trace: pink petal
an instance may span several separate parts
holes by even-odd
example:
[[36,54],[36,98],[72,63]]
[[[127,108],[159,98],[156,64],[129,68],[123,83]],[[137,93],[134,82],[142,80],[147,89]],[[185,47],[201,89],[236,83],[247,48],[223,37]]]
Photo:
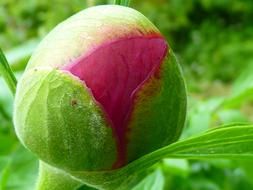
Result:
[[167,45],[165,40],[161,36],[155,35],[150,36],[145,36],[126,38],[107,43],[95,48],[92,52],[78,59],[64,68],[83,81],[91,91],[96,101],[100,103],[107,115],[118,141],[119,160],[118,166],[123,164],[126,151],[126,139],[127,121],[132,105],[132,97],[135,90],[149,78],[160,65],[167,51]]

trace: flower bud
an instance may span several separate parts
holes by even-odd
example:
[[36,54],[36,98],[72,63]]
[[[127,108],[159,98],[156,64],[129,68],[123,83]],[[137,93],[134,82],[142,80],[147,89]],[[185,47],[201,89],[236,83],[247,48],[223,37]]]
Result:
[[113,5],[106,5],[86,9],[64,21],[51,31],[40,44],[32,56],[24,73],[18,84],[14,109],[14,120],[16,132],[22,143],[42,160],[49,164],[66,170],[77,171],[96,171],[109,170],[121,167],[142,156],[169,144],[178,139],[184,123],[186,108],[186,95],[183,77],[174,55],[164,38],[153,24],[148,19],[138,12],[130,8]]

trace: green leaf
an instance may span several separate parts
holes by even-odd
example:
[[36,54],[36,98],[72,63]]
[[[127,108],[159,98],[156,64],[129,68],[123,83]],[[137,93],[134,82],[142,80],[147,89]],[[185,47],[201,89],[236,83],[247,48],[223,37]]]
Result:
[[131,190],[163,190],[164,188],[164,177],[162,172],[158,167],[158,169],[145,178],[138,184]]
[[5,81],[7,84],[12,93],[15,94],[16,89],[17,81],[14,74],[13,73],[3,52],[2,51],[0,47],[0,74],[2,74],[5,80]]
[[244,160],[239,162],[241,166],[244,170],[245,173],[247,177],[249,182],[253,185],[253,180],[252,182],[253,176],[253,160]]
[[97,189],[90,187],[86,185],[84,185],[82,186],[76,190],[97,190]]
[[6,52],[6,57],[10,64],[13,71],[20,71],[24,70],[25,67],[31,55],[35,48],[38,44],[39,40],[37,39],[33,39],[24,43],[19,46],[12,49]]
[[162,163],[162,169],[168,172],[169,173],[182,176],[185,177],[187,177],[189,175],[190,171],[190,166],[187,160],[185,159],[170,159],[166,158],[168,159],[164,159]]
[[125,6],[129,6],[130,2],[130,0],[114,0],[114,4],[119,5]]
[[232,88],[232,93],[230,97],[224,102],[224,106],[229,107],[236,107],[241,105],[241,104],[253,99],[253,74],[252,76],[253,70],[253,62],[250,62],[248,65],[239,76],[234,83],[233,87]]
[[81,180],[85,183],[92,185],[98,188],[111,189],[130,189],[126,186],[121,186],[122,182],[127,179],[131,182],[131,178],[136,176],[136,174],[146,168],[151,166],[162,159],[166,157],[175,158],[198,159],[216,159],[220,158],[248,160],[253,159],[253,125],[231,125],[217,128],[210,130],[203,134],[185,140],[179,141],[146,155],[139,159],[129,164],[125,167],[117,170],[112,171],[98,172],[71,172],[72,175]]
[[34,190],[34,187],[37,176],[37,172],[38,162],[36,158],[29,152],[25,149],[19,145],[18,145],[17,149],[14,153],[7,157],[0,157],[0,162],[5,160],[6,161],[1,164],[3,165],[1,169],[0,184],[0,189],[3,190]]
[[3,78],[0,77],[0,106],[1,108],[0,112],[0,116],[2,114],[5,118],[11,120],[12,111],[13,103],[13,98],[11,92],[9,91],[7,86],[3,79]]
[[202,178],[194,180],[194,182],[190,181],[190,183],[193,188],[194,189],[209,190],[221,190],[218,185],[219,184],[217,184],[211,180],[209,179],[205,179]]
[[206,101],[204,101],[194,102],[194,105],[188,113],[187,126],[184,130],[182,135],[181,138],[184,138],[201,133],[202,133],[207,130],[211,125],[213,118],[214,113],[217,111],[223,102],[224,101],[223,98],[213,98]]
[[218,117],[220,122],[223,123],[233,123],[238,122],[236,123],[241,122],[248,123],[249,121],[245,115],[239,110],[233,109],[229,109],[227,110],[222,110],[218,112],[217,111],[217,115]]
[[114,0],[114,4],[119,5],[121,4],[121,0]]
[[[14,137],[14,131],[12,121],[13,99],[12,95],[3,79],[0,75],[0,133],[7,133],[11,132],[13,135]],[[1,144],[5,144],[4,142],[0,140]],[[0,146],[1,148],[1,145]]]
[[0,156],[8,154],[12,151],[17,142],[16,138],[14,136],[10,136],[4,135],[0,133]]

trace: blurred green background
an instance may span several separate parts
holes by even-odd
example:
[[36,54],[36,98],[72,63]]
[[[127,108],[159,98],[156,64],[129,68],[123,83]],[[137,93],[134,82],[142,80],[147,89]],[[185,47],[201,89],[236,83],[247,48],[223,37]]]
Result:
[[[253,95],[253,0],[248,0],[132,0],[131,6],[146,15],[162,32],[175,52],[182,66],[188,89],[189,102],[188,107],[188,115],[185,128],[181,138],[185,138],[203,132],[209,128],[224,124],[239,122],[253,122],[253,105],[252,101]],[[110,1],[96,0],[71,0],[0,0],[0,44],[17,76],[20,76],[32,52],[43,37],[60,22],[77,12],[89,6],[111,3]],[[163,190],[253,190],[253,162],[222,160],[194,161],[166,159],[150,169],[150,173],[136,186],[135,190],[147,189]],[[0,190],[32,190],[36,180],[38,165],[38,160],[22,147],[15,136],[12,121],[12,108],[13,98],[2,79],[0,79]],[[80,189],[89,189],[85,186]]]

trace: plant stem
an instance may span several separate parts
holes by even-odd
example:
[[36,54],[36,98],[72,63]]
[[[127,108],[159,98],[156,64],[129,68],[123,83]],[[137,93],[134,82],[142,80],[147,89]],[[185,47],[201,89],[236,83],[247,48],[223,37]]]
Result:
[[13,94],[14,95],[16,91],[16,89],[17,81],[13,72],[3,52],[1,48],[0,49],[0,72],[2,75],[9,88]]
[[119,5],[125,6],[129,6],[130,2],[130,0],[114,0],[114,4]]
[[119,5],[121,5],[121,0],[114,0],[114,4]]
[[40,161],[39,178],[37,184],[36,190],[76,190],[78,187],[82,186],[82,183],[76,180],[69,175],[65,173],[65,172],[48,165]]

